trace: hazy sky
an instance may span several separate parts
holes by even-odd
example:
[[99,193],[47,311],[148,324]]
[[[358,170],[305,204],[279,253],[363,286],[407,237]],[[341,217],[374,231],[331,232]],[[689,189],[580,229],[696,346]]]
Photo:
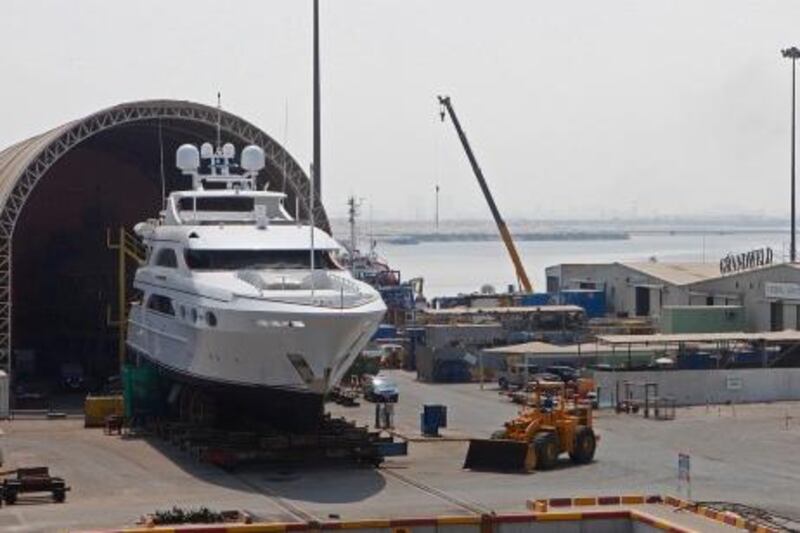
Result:
[[[780,56],[780,48],[800,42],[800,2],[759,0],[606,1],[321,0],[323,61],[323,198],[330,215],[343,216],[348,194],[364,197],[376,218],[426,219],[432,216],[434,183],[441,184],[441,217],[490,217],[451,125],[438,123],[436,93],[450,94],[502,211],[508,218],[579,217],[623,215],[749,213],[781,216],[788,211],[791,64]],[[264,128],[307,167],[311,152],[311,0],[212,1],[3,0],[0,18],[0,147],[116,103],[147,98],[175,98],[214,104],[217,90],[222,90],[224,107]]]

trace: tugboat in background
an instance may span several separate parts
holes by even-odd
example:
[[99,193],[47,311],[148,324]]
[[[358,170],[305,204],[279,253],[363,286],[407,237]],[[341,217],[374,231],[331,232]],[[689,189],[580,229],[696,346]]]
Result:
[[344,266],[351,271],[353,277],[374,287],[380,294],[387,307],[384,323],[396,326],[403,326],[414,321],[415,313],[419,306],[426,307],[426,301],[423,295],[423,278],[419,277],[403,281],[399,270],[393,269],[388,265],[387,261],[379,256],[375,250],[376,241],[370,237],[369,251],[365,253],[359,249],[356,223],[359,212],[360,202],[352,195],[348,200],[348,218],[350,233],[349,243],[344,245],[347,251],[344,255]]

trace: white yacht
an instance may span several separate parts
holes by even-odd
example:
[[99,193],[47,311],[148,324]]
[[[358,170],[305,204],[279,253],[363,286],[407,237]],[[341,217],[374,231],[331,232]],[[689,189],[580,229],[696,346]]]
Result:
[[256,189],[256,174],[265,167],[264,151],[253,145],[243,149],[238,166],[235,162],[235,148],[230,144],[215,148],[207,142],[200,147],[183,144],[176,153],[177,167],[192,179],[193,190],[171,192],[158,219],[136,224],[135,231],[148,248],[147,262],[136,271],[134,286],[143,293],[141,301],[130,306],[127,341],[129,349],[170,373],[192,396],[182,395],[191,403],[199,391],[234,408],[243,408],[290,419],[307,416],[307,411],[321,412],[322,396],[338,383],[377,328],[387,308],[374,288],[355,279],[335,261],[340,246],[328,233],[293,218],[284,207],[286,194]]

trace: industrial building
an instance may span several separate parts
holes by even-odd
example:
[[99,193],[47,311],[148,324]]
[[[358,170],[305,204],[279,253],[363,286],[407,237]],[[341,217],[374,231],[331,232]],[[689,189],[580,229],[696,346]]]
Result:
[[606,315],[620,317],[649,317],[664,324],[667,330],[673,332],[693,332],[676,326],[681,320],[681,315],[695,311],[686,307],[705,306],[709,312],[704,317],[694,312],[693,320],[697,325],[706,321],[705,331],[777,331],[787,329],[800,329],[800,265],[788,263],[773,264],[722,274],[720,265],[713,263],[671,263],[652,261],[637,263],[563,264],[547,267],[546,272],[548,293],[557,294],[562,291],[595,291],[605,296]]
[[[57,377],[66,364],[96,382],[118,371],[116,352],[120,328],[114,325],[121,313],[118,305],[117,256],[108,246],[107,231],[128,228],[160,211],[163,195],[190,185],[174,164],[173,155],[180,144],[215,140],[219,131],[221,142],[230,142],[239,148],[251,143],[264,148],[268,165],[259,177],[261,188],[268,180],[272,189],[287,192],[286,206],[292,215],[307,218],[309,178],[289,153],[266,133],[240,117],[209,106],[183,101],[157,100],[121,104],[59,126],[0,151],[0,370],[14,370],[15,378]],[[329,230],[328,220],[320,201],[314,206],[317,226]],[[128,268],[127,285],[131,283],[134,268]]]
[[[420,312],[423,332],[415,349],[415,364],[420,381],[436,382],[469,381],[472,370],[476,368],[480,349],[533,339],[568,342],[580,335],[585,325],[585,315],[583,310],[576,306],[547,305],[532,307],[505,307],[430,309]],[[487,364],[494,365],[490,359]]]

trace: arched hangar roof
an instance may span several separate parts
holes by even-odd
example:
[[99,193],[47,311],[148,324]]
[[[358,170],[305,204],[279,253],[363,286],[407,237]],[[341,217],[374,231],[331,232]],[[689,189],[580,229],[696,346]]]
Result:
[[[21,208],[27,195],[36,183],[59,158],[71,149],[100,132],[120,126],[139,122],[158,127],[159,121],[163,121],[164,131],[171,130],[174,134],[183,131],[190,132],[193,124],[215,128],[219,119],[223,136],[237,144],[256,144],[263,148],[272,167],[285,175],[290,196],[295,196],[299,199],[300,217],[307,216],[309,178],[303,170],[287,151],[266,133],[238,116],[204,105],[186,101],[154,100],[121,104],[64,124],[11,146],[0,152],[0,205],[3,209],[0,224],[13,223],[13,219],[8,219],[6,206],[10,201],[13,207]],[[318,201],[315,212],[315,220],[318,226],[329,230],[329,223],[323,206]],[[293,210],[294,202],[287,202],[287,207]],[[168,161],[172,162],[172,156],[167,154]]]

